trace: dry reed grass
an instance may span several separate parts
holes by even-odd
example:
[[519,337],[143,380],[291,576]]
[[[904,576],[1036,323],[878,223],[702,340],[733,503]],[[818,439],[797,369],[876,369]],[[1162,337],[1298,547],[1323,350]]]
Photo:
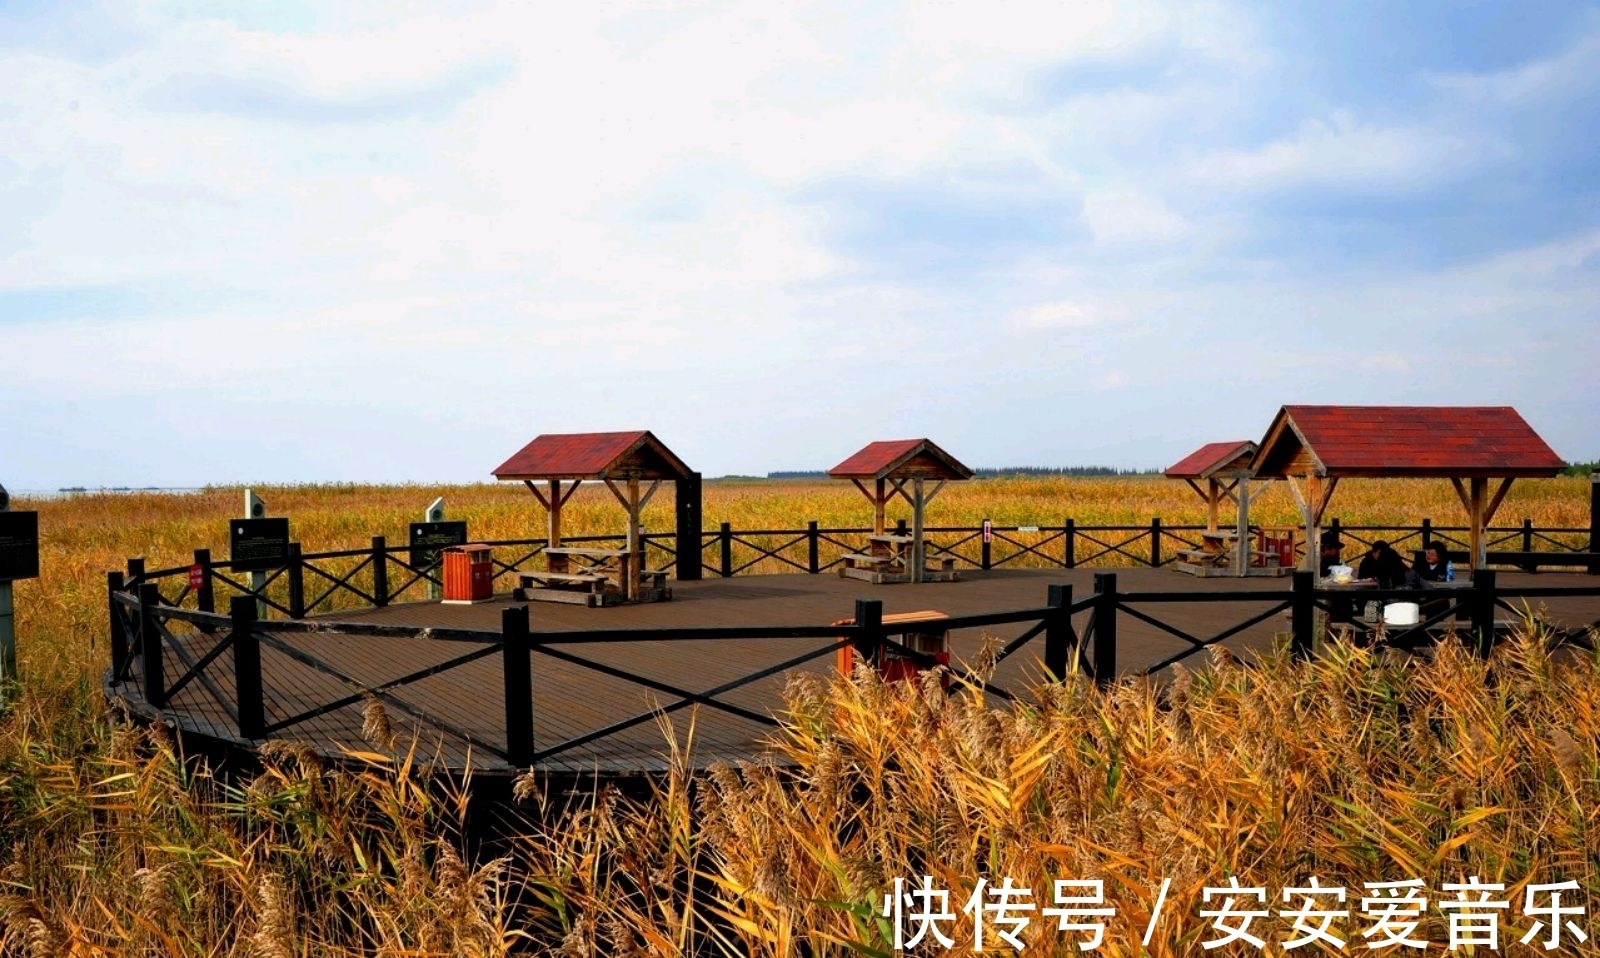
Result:
[[[159,730],[134,731],[107,721],[99,694],[104,572],[141,553],[155,566],[182,564],[195,546],[217,548],[237,490],[185,496],[92,496],[40,503],[45,577],[17,586],[24,687],[0,721],[0,955],[838,955],[887,953],[879,904],[894,878],[932,874],[957,907],[981,876],[1045,889],[1052,878],[1102,878],[1116,912],[1100,954],[1135,954],[1161,878],[1173,879],[1172,900],[1148,953],[1195,955],[1208,930],[1196,916],[1200,888],[1233,877],[1275,889],[1317,874],[1328,885],[1419,877],[1432,887],[1475,874],[1518,893],[1528,881],[1578,880],[1591,939],[1561,954],[1600,955],[1600,662],[1592,655],[1550,656],[1535,634],[1500,649],[1488,664],[1444,648],[1429,661],[1401,660],[1339,642],[1315,664],[1272,655],[1252,668],[1226,657],[1186,674],[1167,693],[1136,683],[1101,692],[1078,680],[1037,689],[1036,699],[1006,712],[985,708],[977,695],[875,680],[798,683],[789,690],[790,722],[778,744],[795,769],[723,768],[700,780],[680,761],[647,799],[602,792],[571,808],[548,806],[530,781],[523,792],[537,813],[506,856],[473,863],[460,850],[467,784],[431,786],[416,743],[395,742],[380,707],[367,715],[373,750],[336,769],[287,744],[264,750],[261,774],[227,783],[185,758]],[[1055,522],[1069,514],[1083,523],[1199,522],[1199,504],[1177,484],[1122,480],[1020,481],[954,486],[935,503],[939,524]],[[359,546],[376,530],[396,538],[436,490],[324,487],[266,491],[310,551]],[[821,484],[708,484],[705,519],[740,526],[861,525],[868,510],[852,491]],[[1349,524],[1451,520],[1450,492],[1399,483],[1341,489],[1337,509]],[[468,518],[477,539],[535,535],[530,498],[509,488],[448,489],[452,516]],[[1545,526],[1586,524],[1586,481],[1520,484],[1501,514]],[[619,513],[595,495],[569,514],[569,533],[615,531]],[[1078,954],[1074,940],[1034,921],[1028,954]],[[1520,938],[1528,922],[1510,915],[1503,940]],[[1425,923],[1428,938],[1446,940],[1437,911]],[[645,520],[665,530],[670,500]],[[664,749],[693,749],[664,735]]]

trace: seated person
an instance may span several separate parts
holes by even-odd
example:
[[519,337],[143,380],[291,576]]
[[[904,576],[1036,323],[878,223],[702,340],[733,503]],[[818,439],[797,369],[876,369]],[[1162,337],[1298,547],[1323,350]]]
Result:
[[1328,578],[1330,567],[1342,564],[1342,542],[1337,536],[1330,535],[1322,537],[1320,544],[1319,577]]
[[1422,583],[1454,580],[1454,569],[1443,547],[1438,542],[1428,542],[1413,565],[1411,570],[1417,581]]
[[1401,556],[1383,539],[1374,542],[1366,555],[1361,559],[1356,574],[1357,579],[1374,580],[1380,589],[1400,588],[1405,585],[1408,577],[1408,571]]
[[[1331,567],[1342,564],[1342,542],[1337,536],[1329,534],[1321,537],[1320,544],[1319,576],[1324,579],[1328,578]],[[1331,597],[1328,601],[1329,620],[1333,622],[1351,622],[1354,616],[1354,602],[1347,596],[1340,595]]]
[[[1454,581],[1454,569],[1443,546],[1436,542],[1428,542],[1410,570],[1408,578],[1408,585],[1425,588],[1428,583]],[[1432,599],[1419,602],[1421,616],[1426,621],[1441,615],[1448,609],[1450,602],[1446,599]]]

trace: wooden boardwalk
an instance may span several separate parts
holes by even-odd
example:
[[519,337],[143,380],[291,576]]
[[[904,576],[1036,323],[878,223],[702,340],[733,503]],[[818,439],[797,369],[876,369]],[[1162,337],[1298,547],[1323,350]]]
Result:
[[[692,740],[691,760],[699,768],[715,761],[751,761],[771,757],[782,731],[708,705],[682,707],[683,693],[715,693],[716,701],[759,715],[782,717],[785,685],[798,674],[835,674],[832,640],[782,639],[586,642],[535,647],[532,672],[535,749],[545,750],[579,739],[578,744],[537,758],[535,768],[560,775],[629,774],[662,770],[668,762],[667,735]],[[356,700],[269,736],[308,744],[330,757],[374,748],[362,735],[365,701],[359,693],[479,652],[481,657],[385,692],[385,713],[403,748],[414,736],[420,753],[447,767],[494,774],[517,772],[504,758],[507,730],[501,654],[495,646],[509,595],[473,606],[414,603],[328,615],[331,632],[274,631],[268,622],[259,627],[283,647],[262,643],[262,669],[269,726],[349,696]],[[786,626],[824,626],[853,615],[856,598],[881,599],[885,615],[934,609],[954,616],[1043,608],[1052,582],[1072,586],[1074,600],[1091,595],[1096,570],[963,571],[963,582],[874,586],[829,575],[772,575],[673,583],[673,601],[601,608],[530,602],[530,630],[547,633],[580,630]],[[1136,605],[1139,611],[1203,641],[1273,608],[1290,590],[1289,578],[1198,578],[1167,570],[1117,569],[1119,593],[1252,593],[1237,600]],[[161,719],[189,733],[244,747],[261,744],[240,739],[234,717],[232,658],[224,652],[206,668],[206,681],[189,681],[161,710],[149,706],[135,681],[108,685],[107,694],[138,716]],[[1138,673],[1190,647],[1185,641],[1125,612],[1118,615],[1118,670]],[[1036,639],[993,670],[991,682],[1021,696],[1042,675],[1043,641]],[[985,647],[1012,640],[1030,627],[1025,623],[951,633],[952,658],[959,668],[978,662]],[[1548,619],[1570,628],[1600,621],[1600,596],[1541,599]],[[1289,629],[1286,616],[1274,614],[1220,643],[1238,654],[1266,648]],[[215,643],[215,637],[174,629],[183,650],[169,648],[164,663],[170,682]],[[1500,588],[1600,586],[1600,576],[1500,573]],[[482,642],[440,638],[427,630],[483,630]],[[719,688],[771,667],[774,674],[724,691]],[[1079,613],[1074,623],[1082,633],[1088,613]],[[653,689],[623,674],[655,682]]]

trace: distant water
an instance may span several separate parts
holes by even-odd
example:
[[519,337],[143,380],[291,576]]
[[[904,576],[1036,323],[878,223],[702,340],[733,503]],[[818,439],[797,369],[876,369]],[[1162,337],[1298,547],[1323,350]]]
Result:
[[168,493],[188,493],[204,491],[203,487],[63,487],[51,490],[29,489],[10,489],[11,494],[16,498],[51,499],[65,498],[77,495]]

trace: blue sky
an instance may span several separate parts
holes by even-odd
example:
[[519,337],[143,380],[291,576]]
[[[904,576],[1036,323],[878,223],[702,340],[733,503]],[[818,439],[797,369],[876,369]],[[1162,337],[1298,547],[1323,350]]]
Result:
[[536,433],[649,428],[706,475],[829,467],[869,440],[927,435],[970,464],[1165,466],[1208,440],[1258,438],[1283,403],[1513,404],[1564,458],[1600,455],[1600,5],[1456,3],[570,4],[11,3],[0,5],[0,483],[15,488],[311,481],[476,481]]

